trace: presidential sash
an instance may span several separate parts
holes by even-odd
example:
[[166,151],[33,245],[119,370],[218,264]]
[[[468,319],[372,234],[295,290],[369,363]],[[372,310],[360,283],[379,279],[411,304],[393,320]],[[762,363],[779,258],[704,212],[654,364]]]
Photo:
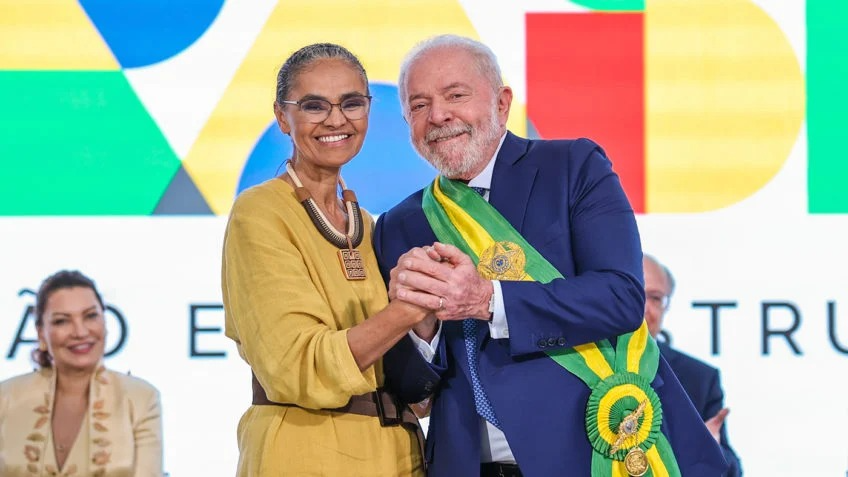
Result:
[[[591,390],[586,409],[586,432],[593,449],[591,476],[596,477],[624,477],[629,476],[680,477],[680,472],[669,442],[660,431],[662,420],[662,407],[658,396],[650,385],[657,372],[659,351],[644,322],[636,331],[619,336],[614,347],[606,340],[545,353],[555,362],[582,380]],[[424,192],[422,206],[428,221],[439,241],[454,245],[472,258],[480,275],[487,279],[510,281],[535,281],[546,283],[564,277],[520,235],[502,215],[480,196],[463,183],[439,176]]]

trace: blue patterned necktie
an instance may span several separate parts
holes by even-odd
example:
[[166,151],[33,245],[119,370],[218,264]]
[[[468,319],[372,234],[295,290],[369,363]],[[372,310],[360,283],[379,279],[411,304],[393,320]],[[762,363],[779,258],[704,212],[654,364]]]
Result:
[[478,374],[478,359],[476,329],[475,319],[471,318],[466,318],[462,323],[463,332],[473,392],[477,413],[500,430],[501,426],[495,415],[494,411],[486,394],[480,382]]
[[[478,358],[476,326],[476,320],[472,318],[463,320],[462,325],[466,351],[468,359],[469,369],[476,409],[478,414],[496,427],[502,430],[499,422],[496,417],[490,402],[479,380],[478,371]],[[470,187],[476,192],[484,197],[486,189],[479,187]]]

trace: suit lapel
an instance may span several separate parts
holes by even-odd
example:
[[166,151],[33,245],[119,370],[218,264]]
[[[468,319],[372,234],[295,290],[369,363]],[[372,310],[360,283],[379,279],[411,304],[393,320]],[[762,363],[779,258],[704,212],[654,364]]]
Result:
[[[496,159],[493,171],[489,200],[490,204],[503,215],[512,226],[521,233],[523,225],[525,213],[531,190],[537,174],[538,169],[534,166],[522,161],[527,151],[529,144],[528,140],[508,132]],[[489,338],[489,328],[484,322],[478,322],[476,328],[478,352],[482,347],[485,341]]]
[[531,191],[538,171],[537,167],[521,160],[525,156],[530,142],[507,131],[507,135],[497,156],[493,172],[489,201],[507,220],[517,231],[522,232],[525,214]]
[[666,344],[662,342],[658,342],[658,346],[661,354],[670,365],[671,365],[677,361],[677,353],[671,348]]
[[410,232],[410,236],[414,238],[413,242],[415,246],[432,245],[438,238],[429,223],[423,211],[423,207],[419,207],[415,212],[415,217],[411,220],[404,221],[409,224]]

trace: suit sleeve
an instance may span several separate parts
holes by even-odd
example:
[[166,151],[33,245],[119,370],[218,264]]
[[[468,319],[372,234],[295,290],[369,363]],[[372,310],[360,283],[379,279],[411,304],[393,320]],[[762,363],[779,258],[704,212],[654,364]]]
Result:
[[284,227],[283,217],[271,208],[264,196],[252,196],[242,195],[234,206],[225,234],[222,273],[223,300],[225,309],[226,335],[234,340],[270,399],[275,402],[292,403],[312,409],[341,407],[353,396],[376,390],[374,366],[360,372],[347,341],[347,330],[339,328],[328,305],[313,282],[303,258],[292,240],[296,231]]
[[542,248],[537,248],[544,256],[571,255],[575,272],[561,271],[565,278],[546,283],[501,281],[509,329],[511,352],[513,356],[554,349],[561,349],[620,335],[634,330],[641,324],[644,310],[644,291],[642,283],[642,251],[634,213],[610,162],[599,147],[590,141],[583,139],[570,143],[567,160],[563,149],[551,160],[568,161],[560,190],[565,191],[566,209],[562,217],[553,217],[570,225],[560,233],[569,235],[566,240],[546,236]]
[[[432,394],[440,383],[441,375],[446,369],[446,339],[440,339],[433,362],[426,361],[417,349],[409,336],[405,336],[383,356],[383,365],[386,386],[402,400],[409,403],[418,403]],[[399,257],[403,252],[399,252],[400,248],[384,242],[383,230],[386,214],[378,219],[373,236],[376,257],[385,282],[388,286],[390,278],[390,271],[396,264]]]
[[[704,416],[705,420],[715,416],[720,410],[724,408],[724,397],[720,379],[720,374],[717,369],[711,376],[704,411]],[[727,477],[740,477],[742,474],[740,461],[730,445],[727,434],[727,423],[725,422],[720,431],[720,446],[725,459],[729,466]]]
[[145,386],[143,395],[136,399],[133,406],[133,432],[135,447],[135,477],[161,477],[163,466],[163,453],[161,407],[159,393],[155,388]]

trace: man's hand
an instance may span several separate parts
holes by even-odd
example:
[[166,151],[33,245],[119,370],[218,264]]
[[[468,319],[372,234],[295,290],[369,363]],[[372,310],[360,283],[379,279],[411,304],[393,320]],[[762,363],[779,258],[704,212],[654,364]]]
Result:
[[710,433],[717,442],[721,444],[720,433],[721,429],[723,425],[725,419],[729,412],[729,408],[723,408],[714,416],[706,421],[705,420],[705,424]]
[[[397,282],[394,288],[396,297],[404,301],[434,310],[438,320],[456,320],[468,318],[489,319],[488,303],[494,291],[491,281],[481,278],[472,259],[454,246],[437,242],[430,248],[410,251],[399,259],[398,265],[391,271],[391,281]],[[436,261],[437,256],[441,261]]]

